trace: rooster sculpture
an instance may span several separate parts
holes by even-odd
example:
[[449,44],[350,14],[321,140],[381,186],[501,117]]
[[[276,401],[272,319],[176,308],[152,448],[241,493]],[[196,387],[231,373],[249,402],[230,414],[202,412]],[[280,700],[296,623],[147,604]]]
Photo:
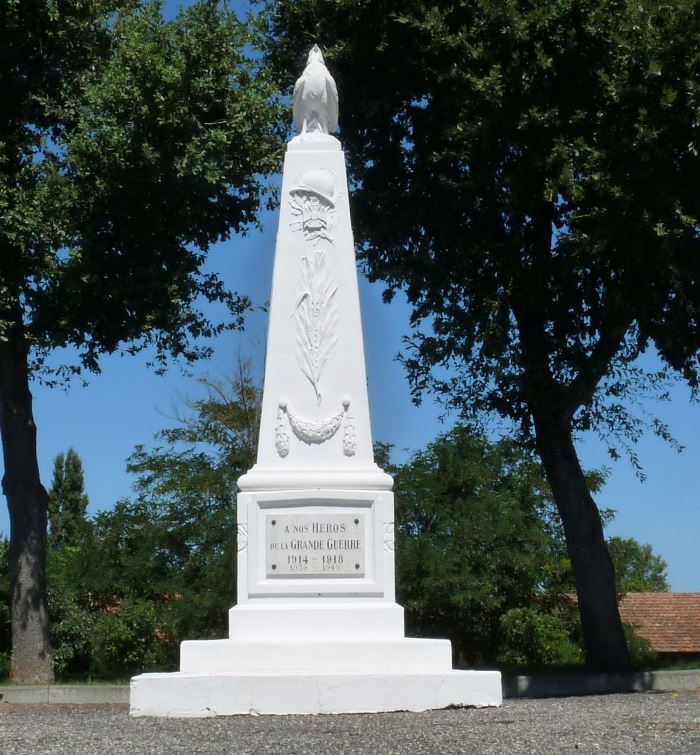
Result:
[[293,116],[296,129],[300,136],[312,133],[332,134],[338,127],[338,95],[335,82],[326,67],[322,53],[318,45],[314,45],[309,53],[306,66],[301,76],[296,82],[293,95]]

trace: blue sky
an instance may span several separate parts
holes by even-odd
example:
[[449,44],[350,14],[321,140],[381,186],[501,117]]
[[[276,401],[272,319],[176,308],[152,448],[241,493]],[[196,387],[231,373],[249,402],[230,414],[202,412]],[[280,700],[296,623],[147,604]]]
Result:
[[[239,352],[262,365],[265,339],[265,314],[254,312],[244,332],[224,334],[215,341],[212,360],[195,365],[192,377],[185,376],[175,367],[161,378],[148,369],[145,356],[105,358],[102,375],[91,377],[87,388],[76,381],[65,391],[33,384],[41,474],[45,485],[50,484],[53,457],[59,452],[73,446],[83,459],[91,512],[111,507],[119,498],[130,495],[132,480],[125,470],[125,460],[137,443],[150,444],[154,433],[170,424],[174,406],[182,397],[198,395],[197,375],[221,376],[234,368]],[[617,517],[607,532],[649,543],[668,563],[671,588],[677,591],[700,591],[700,549],[696,543],[700,525],[700,442],[697,432],[700,408],[689,404],[687,393],[680,385],[673,393],[671,402],[655,408],[669,423],[685,449],[680,455],[662,441],[649,435],[637,447],[648,478],[643,484],[636,478],[630,464],[623,460],[611,465],[610,478],[598,498],[599,505],[617,510]],[[422,447],[450,425],[439,423],[440,409],[428,396],[419,408],[412,405],[403,369],[394,359],[408,330],[408,306],[400,300],[387,306],[381,302],[381,287],[359,278],[373,438],[395,444],[399,461],[407,455],[408,450]],[[232,289],[248,294],[256,305],[263,305],[269,297],[277,213],[265,213],[263,231],[217,245],[210,256],[207,267],[218,272]],[[584,438],[578,447],[585,466],[610,465],[603,446],[593,437]],[[0,512],[0,531],[10,532],[5,506]]]

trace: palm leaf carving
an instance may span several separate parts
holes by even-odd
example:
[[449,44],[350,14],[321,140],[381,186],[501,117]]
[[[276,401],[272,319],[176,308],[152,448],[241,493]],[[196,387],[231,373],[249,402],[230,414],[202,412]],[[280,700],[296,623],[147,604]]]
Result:
[[300,293],[294,312],[296,323],[296,355],[298,364],[312,386],[319,404],[322,398],[320,383],[323,370],[337,342],[336,328],[338,321],[338,313],[335,299],[338,287],[329,275],[325,261],[325,252],[318,252],[312,257],[302,257],[302,264]]

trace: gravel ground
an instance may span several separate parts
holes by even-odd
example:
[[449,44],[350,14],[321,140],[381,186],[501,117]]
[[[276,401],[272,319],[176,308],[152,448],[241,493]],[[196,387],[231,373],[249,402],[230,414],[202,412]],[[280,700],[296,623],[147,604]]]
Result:
[[700,691],[676,693],[652,693],[530,700],[526,699],[506,700],[500,709],[466,709],[435,711],[421,714],[401,713],[324,716],[239,716],[209,719],[177,719],[129,718],[126,705],[24,705],[0,704],[0,754],[5,755],[35,755],[46,753],[94,754],[193,753],[335,755],[380,753],[386,755],[457,753],[491,754],[602,753],[625,755],[700,754]]

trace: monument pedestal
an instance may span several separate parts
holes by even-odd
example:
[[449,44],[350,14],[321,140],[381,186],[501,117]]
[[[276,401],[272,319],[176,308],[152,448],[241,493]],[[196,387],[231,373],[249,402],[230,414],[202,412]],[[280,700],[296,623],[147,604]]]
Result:
[[500,672],[452,670],[450,642],[446,640],[415,639],[403,637],[403,612],[400,606],[381,602],[319,603],[305,602],[237,606],[231,610],[231,640],[182,642],[180,673],[141,674],[131,682],[131,715],[198,717],[240,714],[295,714],[384,712],[400,710],[421,711],[452,706],[492,706],[501,704]]
[[[501,675],[494,671],[453,671],[448,640],[405,638],[403,608],[394,602],[393,495],[388,491],[311,490],[246,492],[239,495],[239,542],[238,587],[241,601],[229,611],[229,640],[182,642],[180,673],[142,674],[131,682],[131,715],[194,717],[255,713],[265,714],[359,713],[403,710],[420,711],[451,706],[491,706],[501,704]],[[290,577],[282,561],[308,558],[320,553],[320,565],[301,562],[300,567],[318,571]],[[340,557],[356,556],[345,566],[350,575],[333,576],[338,572],[323,572],[324,562]],[[353,538],[327,531],[357,528],[362,548],[329,546],[354,546]],[[308,550],[283,547],[302,543]],[[318,537],[307,537],[316,530],[327,530]],[[277,527],[290,532],[275,535]]]
[[449,641],[405,638],[402,608],[395,603],[393,482],[373,460],[355,257],[343,154],[337,139],[322,131],[336,130],[338,93],[316,47],[294,94],[295,120],[301,134],[289,143],[285,160],[271,298],[266,365],[257,464],[238,481],[237,516],[238,554],[238,603],[230,612],[229,640],[182,642],[180,672],[167,674],[143,674],[131,680],[131,715],[200,716],[257,713],[329,713],[422,710],[452,706],[493,706],[501,703],[500,673],[452,670]]

